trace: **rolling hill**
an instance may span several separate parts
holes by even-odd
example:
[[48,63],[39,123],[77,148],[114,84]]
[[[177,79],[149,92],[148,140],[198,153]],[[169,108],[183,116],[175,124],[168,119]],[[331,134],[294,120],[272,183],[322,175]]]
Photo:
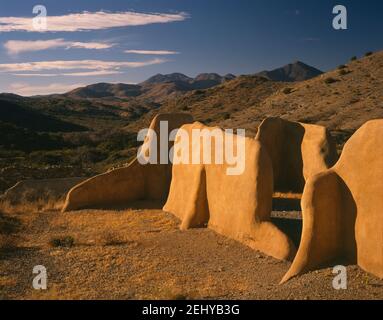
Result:
[[141,87],[137,85],[123,84],[122,83],[116,84],[103,83],[99,83],[80,88],[75,89],[64,96],[71,98],[102,98],[113,97],[118,98],[135,97],[141,95]]
[[46,115],[31,108],[12,102],[5,100],[0,99],[0,122],[9,124],[13,126],[27,129],[39,132],[66,132],[83,131],[86,129],[84,127],[68,122],[63,121],[54,117]]
[[182,93],[198,89],[206,89],[220,84],[226,81],[231,80],[236,77],[233,75],[222,76],[212,73],[199,74],[196,78],[192,78],[180,73],[173,73],[168,75],[158,74],[137,85],[118,83],[119,84],[101,83],[94,84],[84,87],[75,89],[63,95],[65,98],[84,99],[100,99],[104,98],[125,99],[138,98],[135,100],[142,101],[148,100],[156,102],[162,102],[170,98],[173,98]]

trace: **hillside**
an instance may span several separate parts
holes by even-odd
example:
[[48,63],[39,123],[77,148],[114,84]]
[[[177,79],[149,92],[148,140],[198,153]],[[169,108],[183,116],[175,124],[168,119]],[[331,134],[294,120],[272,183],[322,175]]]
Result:
[[249,135],[254,135],[261,120],[269,116],[279,116],[290,120],[321,124],[327,126],[337,138],[340,145],[359,127],[366,121],[376,118],[383,118],[383,50],[367,57],[352,61],[345,65],[316,77],[308,80],[294,83],[288,82],[275,82],[259,76],[242,76],[231,81],[207,90],[199,90],[191,92],[176,100],[167,102],[157,110],[148,113],[138,121],[127,126],[127,130],[135,130],[148,124],[150,118],[157,112],[191,112],[196,119],[212,125],[218,125],[225,128],[246,128]]
[[98,83],[81,88],[74,89],[74,90],[64,95],[70,98],[102,98],[113,97],[120,98],[131,97],[135,97],[141,94],[141,87],[136,85],[124,84],[121,83],[117,84],[102,83]]
[[277,90],[283,87],[283,83],[274,82],[262,77],[256,76],[240,76],[233,80],[224,83],[218,86],[205,90],[195,90],[186,94],[181,97],[166,102],[157,110],[150,111],[137,121],[130,124],[126,127],[130,131],[136,131],[148,124],[157,112],[185,112],[193,114],[194,118],[207,124],[221,125],[225,127],[226,122],[231,119],[233,114],[240,113],[247,108],[260,103]]
[[44,114],[25,106],[12,102],[5,100],[0,100],[0,122],[6,123],[14,126],[32,130],[42,132],[65,132],[82,131],[86,128],[67,122],[58,119]]

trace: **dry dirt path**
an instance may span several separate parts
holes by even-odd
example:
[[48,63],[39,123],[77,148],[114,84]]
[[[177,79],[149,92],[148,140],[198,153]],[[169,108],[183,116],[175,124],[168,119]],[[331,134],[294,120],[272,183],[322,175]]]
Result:
[[[383,282],[373,276],[366,273],[356,266],[348,266],[348,289],[338,291],[332,288],[332,269],[328,268],[312,272],[294,279],[283,285],[277,284],[289,267],[289,263],[277,260],[250,249],[235,241],[223,237],[208,229],[195,229],[181,232],[178,228],[179,221],[171,215],[160,210],[148,210],[99,211],[91,210],[68,213],[49,212],[39,213],[25,213],[16,217],[21,220],[22,228],[17,234],[19,241],[17,249],[2,254],[0,258],[0,299],[215,299],[383,299]],[[34,265],[44,265],[48,272],[48,291],[37,291],[32,288],[32,270]],[[52,247],[48,242],[62,236],[74,237],[75,245],[70,248]]]

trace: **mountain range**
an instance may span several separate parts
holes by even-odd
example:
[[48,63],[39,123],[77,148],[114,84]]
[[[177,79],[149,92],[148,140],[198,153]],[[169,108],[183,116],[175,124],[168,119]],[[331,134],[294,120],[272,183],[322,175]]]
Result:
[[180,73],[165,74],[159,74],[155,75],[143,82],[138,84],[126,84],[120,83],[116,84],[106,83],[99,83],[76,89],[65,94],[66,97],[73,98],[84,98],[88,99],[99,98],[117,98],[122,99],[138,97],[145,98],[149,98],[156,102],[162,101],[175,93],[206,89],[220,84],[226,81],[232,80],[236,77],[231,74],[221,76],[215,73],[207,73],[201,74],[194,78],[192,78]]
[[[57,120],[57,131],[66,131],[68,123],[78,127],[71,128],[72,131],[94,130],[123,127],[132,133],[148,125],[151,117],[160,112],[190,112],[198,120],[225,127],[245,127],[252,133],[257,123],[268,116],[281,116],[289,119],[322,124],[329,126],[331,130],[354,130],[364,119],[383,115],[380,99],[383,91],[381,80],[383,51],[351,62],[336,69],[325,73],[300,61],[295,62],[279,68],[250,75],[235,76],[230,73],[224,76],[214,73],[204,73],[192,78],[180,73],[158,74],[139,84],[123,84],[99,83],[76,89],[67,93],[45,96],[23,97],[12,94],[0,94],[0,121],[9,122],[20,128],[17,117],[9,118],[9,101],[13,107],[13,114],[18,113],[20,119],[35,119],[38,112],[47,118],[38,122],[45,124],[33,129],[39,131],[52,131],[51,120]],[[354,117],[348,110],[353,110],[359,117]]]
[[[66,97],[83,99],[116,98],[120,99],[133,98],[150,99],[155,102],[162,102],[169,98],[174,98],[181,93],[196,90],[204,90],[224,83],[224,82],[233,80],[237,77],[232,74],[227,74],[223,76],[216,73],[203,73],[198,75],[194,78],[189,77],[181,73],[173,73],[169,74],[158,74],[151,77],[142,83],[136,84],[126,84],[120,83],[116,84],[104,83],[99,83],[76,89],[65,94]],[[290,82],[307,80],[322,74],[323,72],[302,62],[298,61],[270,71],[264,71],[255,75],[264,77],[274,81],[279,81]]]

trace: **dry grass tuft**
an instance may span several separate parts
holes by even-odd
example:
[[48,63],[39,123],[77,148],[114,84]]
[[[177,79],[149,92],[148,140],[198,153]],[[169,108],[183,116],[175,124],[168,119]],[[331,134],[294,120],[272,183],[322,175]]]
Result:
[[6,255],[13,252],[18,249],[19,240],[16,236],[7,234],[0,234],[0,260]]
[[16,250],[18,245],[19,239],[14,235],[19,231],[20,227],[20,222],[16,218],[8,216],[4,214],[0,210],[0,259],[5,255]]
[[70,248],[74,246],[75,242],[74,238],[71,236],[64,236],[62,237],[55,237],[50,240],[49,243],[52,247],[61,247]]
[[7,200],[0,201],[0,211],[10,214],[16,214],[33,213],[37,212],[56,211],[60,211],[64,203],[64,199],[45,198],[46,199],[37,199],[33,201],[21,200],[16,203],[12,203],[11,201]]
[[115,232],[109,231],[105,231],[101,233],[98,239],[98,244],[105,246],[115,246],[122,245],[128,243],[128,241],[120,234]]

